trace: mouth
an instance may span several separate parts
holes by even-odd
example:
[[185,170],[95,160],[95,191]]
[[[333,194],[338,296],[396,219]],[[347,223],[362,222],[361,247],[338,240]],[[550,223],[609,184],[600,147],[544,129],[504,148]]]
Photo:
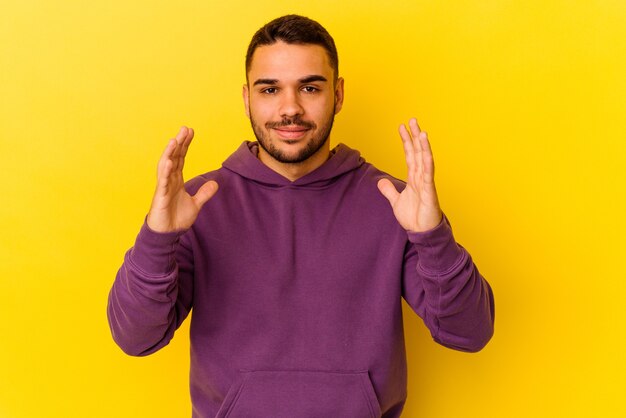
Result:
[[305,135],[310,129],[302,126],[294,125],[292,126],[284,126],[273,128],[272,129],[277,133],[280,138],[288,140],[292,140],[299,139],[305,136]]

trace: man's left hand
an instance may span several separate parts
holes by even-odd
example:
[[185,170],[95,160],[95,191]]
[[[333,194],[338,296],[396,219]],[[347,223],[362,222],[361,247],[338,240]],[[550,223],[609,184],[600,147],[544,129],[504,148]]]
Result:
[[391,205],[395,216],[401,226],[409,232],[423,232],[434,228],[441,222],[443,214],[440,208],[434,182],[434,161],[426,132],[421,131],[416,119],[412,118],[409,122],[410,133],[403,123],[398,129],[403,142],[406,162],[408,169],[408,177],[405,188],[400,194],[389,179],[381,179],[378,183],[378,187],[381,193],[387,198]]

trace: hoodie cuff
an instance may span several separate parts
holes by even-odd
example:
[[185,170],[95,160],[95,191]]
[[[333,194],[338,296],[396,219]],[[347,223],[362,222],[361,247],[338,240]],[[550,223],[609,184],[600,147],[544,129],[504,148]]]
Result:
[[144,218],[144,222],[136,239],[135,244],[130,253],[130,259],[133,264],[149,275],[160,276],[169,274],[176,268],[175,255],[176,247],[182,235],[186,232],[185,230],[163,233],[151,230]]
[[464,250],[455,241],[450,224],[447,218],[444,214],[439,225],[430,230],[422,232],[407,232],[409,241],[415,245],[419,256],[419,266],[424,271],[436,275],[442,275],[448,272],[457,265],[464,255]]

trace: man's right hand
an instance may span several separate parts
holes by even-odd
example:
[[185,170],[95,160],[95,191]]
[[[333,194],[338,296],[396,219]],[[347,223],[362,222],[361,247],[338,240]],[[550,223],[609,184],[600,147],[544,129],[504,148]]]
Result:
[[194,135],[193,129],[183,126],[176,137],[170,140],[158,163],[157,178],[157,185],[147,220],[148,227],[157,232],[169,232],[188,229],[195,221],[202,206],[217,192],[218,184],[212,180],[204,183],[193,197],[185,191],[182,171],[186,154]]

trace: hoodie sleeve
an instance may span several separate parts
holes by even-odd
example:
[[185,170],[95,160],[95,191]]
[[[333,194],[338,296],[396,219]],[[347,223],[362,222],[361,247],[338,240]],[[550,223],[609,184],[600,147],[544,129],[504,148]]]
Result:
[[109,294],[107,312],[108,319],[113,338],[123,351],[130,355],[141,356],[151,354],[168,344],[177,329],[190,311],[193,291],[193,256],[185,231],[166,233],[159,233],[150,229],[145,220],[134,245],[127,253]]
[[432,230],[419,233],[408,232],[409,243],[405,255],[403,283],[403,296],[412,308],[424,321],[436,342],[447,347],[461,351],[476,352],[482,349],[492,337],[494,328],[495,310],[493,292],[487,281],[482,277],[467,251],[455,241],[450,224],[444,214],[442,222]]

